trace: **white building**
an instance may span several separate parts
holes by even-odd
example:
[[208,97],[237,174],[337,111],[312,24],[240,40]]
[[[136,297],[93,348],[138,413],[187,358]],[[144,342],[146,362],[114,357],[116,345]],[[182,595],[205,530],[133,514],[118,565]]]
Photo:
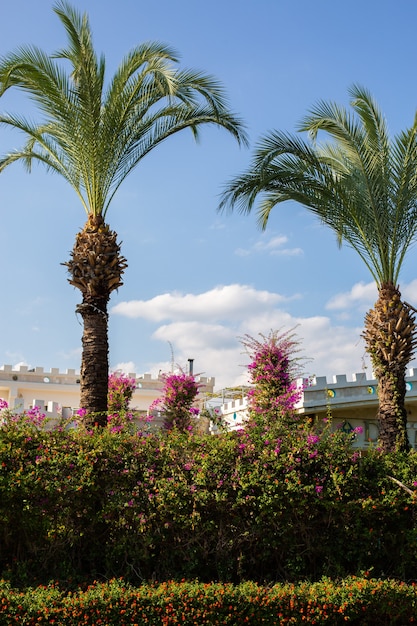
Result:
[[[324,377],[317,377],[310,381],[306,379],[298,379],[298,386],[302,390],[300,400],[296,407],[297,413],[310,417],[321,419],[331,416],[333,428],[343,428],[347,433],[360,426],[363,432],[356,435],[353,446],[364,449],[376,443],[378,438],[378,428],[376,416],[378,407],[377,384],[376,379],[367,379],[366,373],[358,373],[353,375],[352,380],[348,381],[346,375],[339,375],[334,377],[329,381]],[[409,440],[412,447],[417,449],[417,369],[411,369],[406,379],[406,399],[405,404],[408,416],[407,429]],[[241,428],[248,416],[246,395],[242,394],[225,401],[219,407],[223,420],[230,430]]]
[[[360,426],[364,431],[356,437],[354,445],[361,448],[368,447],[377,442],[378,432],[376,416],[378,404],[377,383],[375,379],[367,379],[366,373],[357,373],[348,381],[346,375],[335,376],[329,381],[324,377],[317,377],[311,381],[300,378],[297,382],[302,391],[300,400],[296,408],[299,414],[321,419],[331,414],[333,427],[349,431]],[[0,398],[6,400],[10,408],[19,412],[37,406],[50,417],[57,417],[60,413],[65,417],[71,417],[79,407],[80,391],[80,374],[71,369],[61,373],[56,367],[47,372],[41,367],[30,369],[25,365],[13,370],[12,365],[2,365],[0,369]],[[219,415],[230,430],[241,428],[247,418],[247,407],[246,388],[234,390],[230,397],[227,390],[214,394],[215,378],[197,377],[197,381],[202,384],[201,399],[210,398],[210,404],[218,407]],[[160,396],[164,382],[162,376],[154,377],[149,374],[138,375],[131,373],[128,377],[136,379],[136,388],[130,404],[131,409],[145,415],[153,401]],[[408,417],[407,427],[410,444],[417,449],[417,369],[412,369],[406,379],[406,406]],[[211,427],[211,432],[216,433],[218,429]]]
[[[38,406],[49,417],[57,417],[58,413],[62,413],[63,417],[70,417],[79,409],[80,391],[80,375],[73,368],[61,373],[57,367],[45,372],[43,366],[30,369],[25,365],[13,370],[12,365],[2,365],[0,369],[0,397],[7,402],[10,408],[18,412]],[[164,383],[162,376],[154,377],[149,374],[138,375],[132,373],[127,376],[136,380],[136,386],[129,408],[142,414],[146,414],[152,402],[160,396]],[[201,394],[213,392],[215,382],[215,378],[196,377],[197,381],[202,385]]]

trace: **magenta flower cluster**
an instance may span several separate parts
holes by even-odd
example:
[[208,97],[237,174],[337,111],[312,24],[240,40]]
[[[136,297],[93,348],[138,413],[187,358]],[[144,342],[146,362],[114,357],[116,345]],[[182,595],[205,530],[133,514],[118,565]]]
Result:
[[[128,376],[118,371],[109,374],[108,385],[108,411],[107,422],[109,429],[113,432],[119,432],[132,422],[133,418],[133,414],[129,410],[129,406],[133,393],[136,388],[136,379]],[[78,417],[82,419],[86,416],[87,412],[84,408],[79,408],[76,413]]]
[[252,359],[248,367],[252,387],[248,393],[249,407],[253,421],[268,421],[290,416],[295,419],[294,408],[301,397],[302,392],[294,378],[296,370],[294,360],[292,356],[296,342],[286,334],[281,335],[272,331],[268,337],[262,336],[262,342],[247,337],[244,343]]
[[108,382],[108,416],[107,418],[108,426],[112,432],[120,432],[133,421],[133,415],[129,410],[129,404],[136,387],[136,382],[135,378],[126,375],[118,371],[110,374]]
[[194,376],[183,373],[177,374],[173,373],[163,375],[164,385],[161,397],[154,401],[150,407],[150,411],[155,410],[160,411],[164,417],[164,428],[169,431],[175,428],[183,432],[192,430],[192,418],[197,416],[199,412],[198,408],[193,405],[199,392],[200,384],[196,382]]
[[108,407],[109,413],[114,413],[120,411],[127,411],[129,407],[129,403],[136,388],[136,380],[120,372],[114,372],[109,375],[108,386]]
[[15,413],[9,410],[7,401],[0,399],[0,427],[6,428],[13,424],[22,427],[34,427],[39,428],[43,426],[47,420],[45,413],[41,411],[41,408],[37,406],[19,413]]

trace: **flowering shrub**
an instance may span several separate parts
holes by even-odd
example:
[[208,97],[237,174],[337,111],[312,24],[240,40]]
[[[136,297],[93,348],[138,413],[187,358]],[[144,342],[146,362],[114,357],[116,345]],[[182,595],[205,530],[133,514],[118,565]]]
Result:
[[109,375],[108,388],[108,409],[107,424],[112,433],[120,432],[125,428],[129,429],[133,420],[133,414],[129,410],[129,404],[136,386],[136,380],[120,372],[114,372]]
[[[415,530],[417,455],[381,455],[374,451],[361,458],[350,446],[351,435],[325,427],[321,431],[297,427],[283,437],[282,430],[273,424],[261,430],[251,429],[214,436],[191,435],[174,429],[168,433],[129,434],[125,429],[116,436],[108,429],[47,430],[20,428],[0,429],[0,532],[3,537],[0,554],[0,578],[27,586],[55,580],[91,581],[98,571],[105,578],[122,576],[134,584],[147,580],[193,579],[237,582],[249,579],[274,583],[278,581],[318,580],[322,575],[340,577],[370,571],[373,576],[389,576],[404,580],[413,579],[417,564],[417,536]],[[405,485],[410,493],[389,477]]]
[[192,427],[192,418],[199,414],[199,409],[193,406],[193,404],[199,392],[200,385],[196,381],[194,376],[183,373],[177,374],[172,373],[163,375],[164,385],[161,397],[154,401],[150,407],[150,411],[155,410],[161,411],[164,417],[164,428],[170,432],[174,427],[180,431],[191,431]]
[[[110,430],[115,433],[121,431],[125,428],[129,429],[133,419],[133,414],[129,410],[129,404],[136,387],[136,382],[135,378],[131,378],[121,372],[117,371],[109,375],[108,384],[108,404],[107,425]],[[102,422],[99,418],[96,422],[94,414],[88,415],[84,408],[79,408],[76,413],[79,419],[80,425],[83,424],[88,428]]]
[[40,407],[35,406],[31,409],[26,410],[19,413],[16,413],[9,409],[7,401],[0,398],[0,426],[3,430],[7,428],[24,429],[39,428],[45,425],[47,421],[46,415],[41,411]]
[[[276,398],[285,398],[281,407],[265,403],[252,427],[215,436],[193,435],[189,432],[198,385],[191,375],[167,375],[160,405],[166,416],[166,432],[148,433],[115,428],[39,429],[37,410],[14,417],[2,402],[3,426],[0,430],[0,578],[27,587],[57,579],[69,584],[91,582],[98,574],[106,579],[120,576],[132,584],[150,580],[197,579],[205,583],[215,580],[234,584],[251,579],[272,585],[279,581],[296,584],[300,580],[320,581],[324,575],[340,579],[370,571],[375,576],[411,580],[417,568],[417,535],[415,527],[415,509],[417,501],[417,453],[383,455],[371,450],[363,457],[351,448],[352,432],[332,431],[330,422],[311,424],[299,421],[294,427],[291,404],[292,361],[284,356],[289,339],[276,337],[257,346],[252,370],[263,393],[253,395],[261,406],[268,386],[276,391]],[[308,609],[315,620],[334,619],[333,608],[317,614],[325,606],[313,604]],[[287,599],[287,621],[292,624],[302,605]],[[112,614],[103,618],[103,623],[124,623]],[[230,623],[240,623],[240,614],[230,610]],[[350,590],[346,600],[340,600],[343,611],[355,594]],[[89,623],[89,616],[77,623]]]
[[276,331],[271,331],[267,337],[261,334],[262,342],[246,335],[242,342],[252,360],[248,367],[250,381],[253,386],[248,393],[248,400],[250,421],[258,425],[266,424],[278,420],[289,423],[293,422],[298,418],[293,409],[301,397],[302,389],[298,388],[295,379],[299,369],[299,361],[296,357],[298,343],[292,334],[286,333],[280,334]]
[[206,584],[198,582],[170,582],[159,584],[144,584],[135,588],[123,581],[113,579],[105,583],[95,582],[87,587],[66,593],[56,583],[21,592],[12,588],[5,581],[0,582],[0,624],[64,624],[68,626],[87,624],[114,626],[147,625],[151,624],[195,626],[211,626],[245,624],[249,626],[290,624],[294,626],[308,624],[339,626],[348,623],[370,626],[380,625],[401,626],[415,622],[417,596],[415,587],[392,580],[380,581],[361,577],[341,580],[334,583],[327,578],[316,583],[284,584],[266,587],[254,582],[245,582],[238,585],[216,583]]
[[209,406],[207,403],[200,412],[200,418],[204,419],[215,428],[216,432],[226,432],[229,430],[229,426],[224,419],[220,408],[216,406]]
[[116,413],[122,411],[127,412],[129,408],[129,404],[136,387],[136,382],[135,378],[131,378],[120,372],[114,372],[109,375],[108,386],[108,413]]

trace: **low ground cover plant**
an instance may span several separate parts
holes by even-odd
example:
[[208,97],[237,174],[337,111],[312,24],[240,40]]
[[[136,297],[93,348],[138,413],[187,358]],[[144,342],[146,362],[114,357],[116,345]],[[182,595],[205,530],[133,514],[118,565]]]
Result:
[[0,625],[23,624],[27,625],[50,624],[64,624],[68,626],[91,625],[122,626],[159,624],[167,626],[178,624],[186,626],[208,626],[239,625],[258,626],[265,623],[269,626],[315,624],[371,626],[403,626],[416,622],[417,594],[414,586],[390,580],[382,581],[360,578],[349,578],[336,583],[326,578],[315,583],[279,584],[268,587],[249,582],[233,585],[229,583],[171,582],[160,584],[144,584],[136,588],[120,580],[92,584],[85,588],[68,593],[53,584],[21,592],[14,590],[4,583],[0,583]]

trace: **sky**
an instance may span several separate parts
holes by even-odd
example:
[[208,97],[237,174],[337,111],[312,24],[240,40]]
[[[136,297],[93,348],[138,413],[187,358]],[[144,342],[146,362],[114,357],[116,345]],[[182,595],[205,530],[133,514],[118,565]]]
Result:
[[[330,100],[349,107],[349,88],[356,83],[370,90],[385,115],[392,136],[412,124],[417,108],[417,50],[415,44],[417,2],[380,0],[333,2],[326,0],[217,0],[205,4],[189,0],[146,2],[139,0],[72,0],[72,5],[89,16],[97,52],[105,55],[109,77],[132,47],[149,39],[171,45],[180,55],[180,67],[201,70],[216,77],[224,86],[231,110],[244,120],[251,147],[240,147],[228,133],[213,127],[203,128],[197,145],[188,131],[171,138],[146,157],[120,188],[107,214],[108,223],[118,234],[128,264],[122,288],[113,293],[109,305],[110,368],[136,374],[167,372],[178,366],[186,370],[189,359],[193,359],[195,374],[216,378],[216,389],[248,383],[247,358],[241,341],[246,336],[260,339],[271,331],[295,332],[306,376],[348,376],[365,371],[370,379],[372,371],[361,336],[365,312],[372,307],[378,294],[368,270],[352,249],[337,246],[335,235],[299,204],[287,203],[273,210],[266,231],[259,231],[255,215],[218,213],[217,208],[224,185],[247,168],[257,139],[271,130],[295,132],[298,122],[320,100]],[[66,369],[80,369],[82,325],[75,311],[82,295],[67,282],[65,263],[87,216],[68,183],[36,166],[29,175],[20,164],[14,164],[0,175],[0,278],[2,290],[0,313],[0,364]],[[18,0],[3,2],[0,56],[31,43],[51,54],[65,44],[65,30],[53,10],[54,0]],[[411,248],[399,279],[403,299],[417,308],[417,253]],[[38,119],[23,93],[7,93],[0,101],[0,111],[19,111]],[[23,145],[23,139],[19,134],[0,128],[0,155]]]

